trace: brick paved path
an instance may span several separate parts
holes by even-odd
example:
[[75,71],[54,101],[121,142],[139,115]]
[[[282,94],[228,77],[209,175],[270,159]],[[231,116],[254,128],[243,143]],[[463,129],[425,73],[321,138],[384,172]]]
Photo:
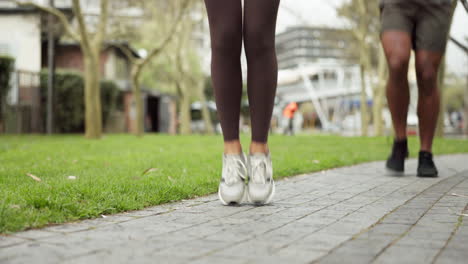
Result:
[[209,263],[412,263],[468,263],[468,218],[460,215],[468,213],[468,198],[454,195],[468,195],[468,155],[454,155],[435,158],[442,176],[436,179],[420,179],[415,176],[416,161],[412,160],[407,163],[407,173],[404,177],[387,176],[382,161],[291,178],[278,183],[276,199],[272,205],[260,207],[251,206],[227,207],[221,205],[215,195],[113,216],[19,233],[8,237],[0,237],[0,263]]

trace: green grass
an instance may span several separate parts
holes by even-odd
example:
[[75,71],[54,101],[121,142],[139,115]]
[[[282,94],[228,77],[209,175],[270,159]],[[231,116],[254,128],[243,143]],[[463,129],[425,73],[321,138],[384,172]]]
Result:
[[[220,176],[222,143],[220,136],[182,136],[148,135],[140,139],[127,135],[109,135],[98,141],[87,140],[79,136],[0,136],[0,234],[44,226],[50,223],[62,223],[68,221],[97,217],[103,214],[110,214],[208,194],[216,191]],[[277,178],[369,161],[386,159],[391,143],[390,138],[346,138],[334,136],[298,136],[294,137],[272,136],[270,143],[276,179]],[[468,141],[443,139],[435,141],[435,153],[440,154],[468,152]],[[418,144],[416,138],[411,138],[410,143],[413,156],[417,153]],[[43,181],[37,182],[26,174],[34,174]],[[141,174],[150,167],[157,169],[145,175]],[[248,145],[248,137],[243,137],[244,146]],[[67,176],[76,176],[77,180],[69,180]]]

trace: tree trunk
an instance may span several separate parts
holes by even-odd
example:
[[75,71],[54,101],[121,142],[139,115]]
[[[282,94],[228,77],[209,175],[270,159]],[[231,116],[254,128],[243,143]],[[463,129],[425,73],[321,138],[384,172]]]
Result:
[[464,134],[467,135],[468,135],[468,77],[467,75],[467,80],[465,92],[464,97],[464,111],[463,126]]
[[368,116],[367,97],[365,75],[366,73],[364,65],[361,63],[360,69],[361,81],[361,99],[360,97],[361,105],[360,109],[361,113],[361,135],[363,136],[367,136],[368,134]]
[[101,107],[100,84],[100,62],[99,57],[96,52],[96,54],[85,54],[84,58],[85,64],[85,137],[91,139],[97,139],[101,138],[102,134],[102,112]]
[[136,136],[141,137],[144,135],[144,107],[142,95],[141,90],[141,88],[139,84],[139,73],[137,69],[133,70],[132,71],[132,85],[133,97],[135,101],[135,105],[136,109],[135,108],[136,116],[134,122],[134,131],[133,131]]
[[379,50],[378,65],[378,82],[374,91],[373,109],[374,125],[375,136],[382,136],[384,131],[382,113],[384,104],[385,90],[385,79],[387,71],[385,70],[387,69],[385,56],[382,46]]
[[200,82],[198,91],[199,95],[199,99],[201,103],[201,111],[205,126],[205,133],[208,134],[214,134],[214,129],[212,121],[211,116],[207,103],[206,97],[204,91],[204,84],[203,80]]
[[3,125],[4,121],[3,122],[4,118],[4,114],[5,116],[4,111],[5,113],[4,109],[5,107],[3,101],[2,103],[2,98],[0,98],[0,133],[3,133],[4,131],[4,123]]
[[383,110],[384,102],[384,96],[385,84],[382,85],[379,81],[378,88],[378,90],[376,95],[374,98],[373,112],[374,118],[374,128],[375,136],[383,136],[384,132],[384,126],[382,114]]
[[186,89],[185,85],[183,84],[178,84],[179,88],[180,92],[181,91],[180,95],[179,112],[179,120],[180,124],[179,131],[180,134],[185,135],[191,134],[191,98],[189,94]]
[[445,110],[444,99],[443,101],[444,95],[444,89],[443,89],[445,78],[446,61],[445,56],[444,57],[439,68],[437,85],[440,93],[440,109],[438,117],[436,130],[435,133],[435,137],[442,138],[444,135],[444,126]]
[[[443,137],[444,135],[444,125],[445,109],[445,105],[442,103],[444,102],[443,98],[445,93],[443,88],[445,79],[446,65],[446,60],[445,55],[441,63],[438,74],[438,82],[437,82],[440,93],[441,100],[440,103],[440,109],[435,135],[437,137]],[[457,6],[458,1],[453,1],[452,6],[452,13],[450,18],[450,22],[449,33],[453,22],[453,16]],[[446,41],[448,42],[450,36],[448,33]]]

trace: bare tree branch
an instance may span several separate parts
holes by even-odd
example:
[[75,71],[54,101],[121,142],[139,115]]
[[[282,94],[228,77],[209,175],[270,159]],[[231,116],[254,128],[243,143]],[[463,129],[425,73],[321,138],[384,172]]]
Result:
[[140,65],[141,69],[142,68],[152,60],[152,58],[159,54],[168,44],[172,39],[182,19],[185,14],[186,9],[188,8],[189,4],[192,0],[185,0],[182,5],[180,12],[177,17],[175,22],[166,37],[163,41],[159,46],[154,48],[149,52],[148,56],[144,59]]
[[104,36],[106,36],[107,30],[109,10],[109,1],[107,0],[100,0],[100,4],[101,12],[99,21],[98,30],[94,40],[95,44],[101,46]]
[[137,63],[137,59],[133,53],[130,48],[125,45],[121,44],[115,44],[115,46],[119,48],[124,54],[126,57],[126,58],[130,60],[132,64]]
[[463,44],[459,41],[457,40],[452,36],[450,36],[450,40],[457,46],[461,49],[466,53],[468,54],[468,46],[467,46]]
[[26,6],[34,7],[43,11],[51,14],[57,17],[63,25],[66,32],[71,38],[79,42],[81,41],[80,36],[74,31],[65,14],[59,10],[55,8],[46,7],[30,1],[26,2],[22,1],[14,1],[14,3],[15,3],[19,6],[28,7]]
[[468,1],[466,0],[460,0],[466,11],[468,12]]
[[87,53],[91,52],[91,44],[89,40],[89,35],[86,24],[85,25],[84,16],[81,7],[80,1],[78,0],[73,0],[73,9],[78,22],[79,30],[81,37],[81,41],[83,49],[83,52]]

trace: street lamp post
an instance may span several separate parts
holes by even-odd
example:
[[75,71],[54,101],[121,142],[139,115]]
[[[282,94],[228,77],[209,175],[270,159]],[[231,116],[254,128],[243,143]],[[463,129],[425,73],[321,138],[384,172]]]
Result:
[[[47,104],[47,118],[46,122],[47,128],[47,134],[53,134],[53,99],[54,73],[55,69],[54,56],[55,47],[54,36],[54,17],[51,13],[48,16],[48,71]],[[49,0],[49,4],[52,9],[54,6],[54,0]]]

